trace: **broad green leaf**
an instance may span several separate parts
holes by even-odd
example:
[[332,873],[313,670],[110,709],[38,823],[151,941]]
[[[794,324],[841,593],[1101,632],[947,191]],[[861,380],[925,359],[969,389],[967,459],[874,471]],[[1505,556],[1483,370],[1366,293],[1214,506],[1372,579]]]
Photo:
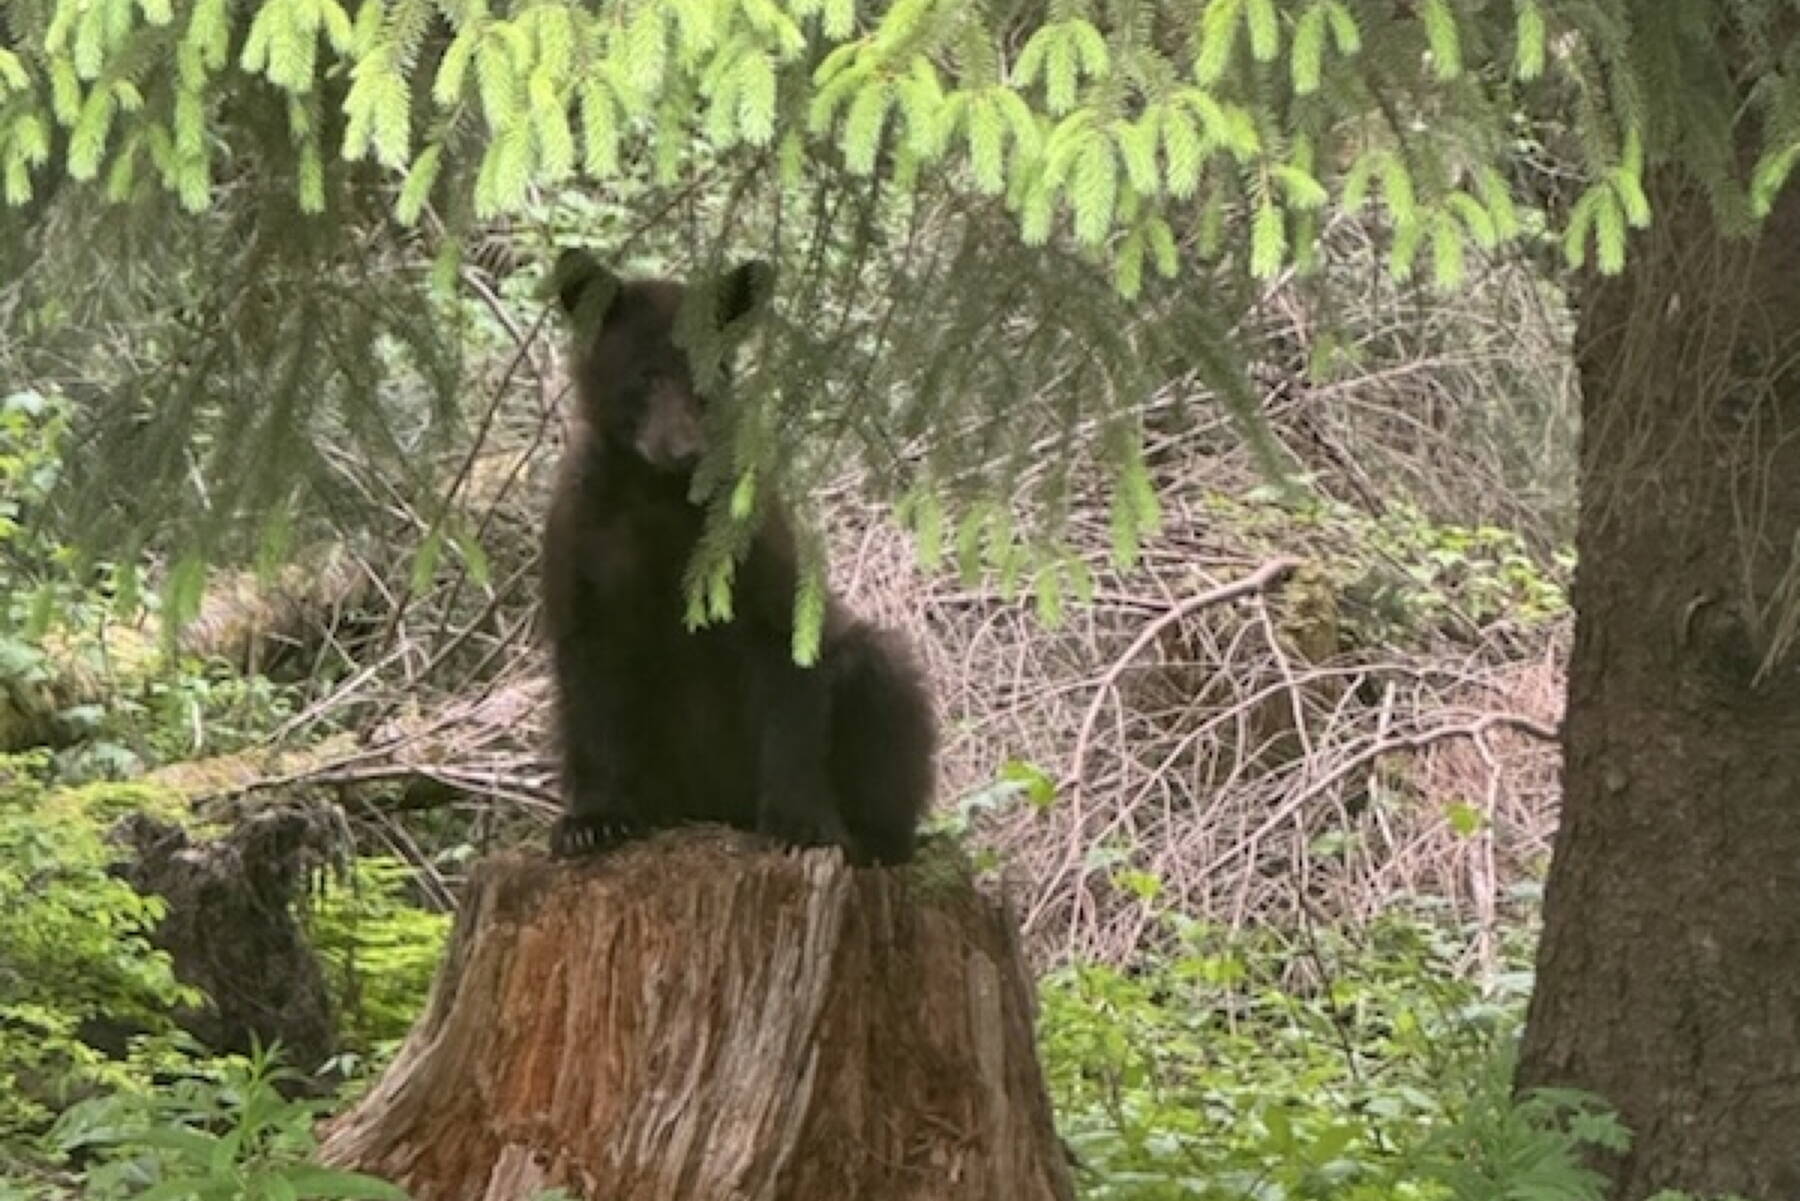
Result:
[[409,582],[410,590],[415,594],[424,592],[435,577],[444,542],[444,534],[442,528],[433,528],[421,543],[415,555]]
[[1486,824],[1481,811],[1465,802],[1450,803],[1446,808],[1446,815],[1453,831],[1461,837],[1467,838],[1472,837],[1481,831]]
[[1003,763],[998,774],[1001,781],[1022,786],[1028,801],[1035,809],[1047,809],[1056,803],[1057,797],[1055,781],[1049,774],[1035,765],[1022,760],[1013,759]]
[[460,523],[453,537],[455,547],[466,565],[470,580],[479,587],[485,588],[491,581],[491,566],[487,553],[474,529],[463,528]]

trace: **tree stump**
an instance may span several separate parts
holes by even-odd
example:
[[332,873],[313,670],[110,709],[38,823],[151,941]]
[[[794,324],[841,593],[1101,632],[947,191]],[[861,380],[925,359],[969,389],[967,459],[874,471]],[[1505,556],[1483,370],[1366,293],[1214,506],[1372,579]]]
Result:
[[161,898],[167,906],[151,941],[169,954],[177,978],[207,994],[201,1006],[176,1013],[178,1023],[204,1045],[215,1050],[247,1053],[256,1044],[281,1043],[287,1063],[309,1077],[335,1052],[336,1042],[328,990],[318,959],[293,911],[309,872],[327,860],[336,832],[324,810],[289,805],[269,807],[247,815],[222,837],[196,840],[182,827],[136,812],[115,825],[114,835],[133,855],[115,870],[140,893]]
[[525,1201],[541,1189],[562,1188],[586,1201],[1068,1201],[1072,1189],[1034,1053],[1032,991],[1008,920],[956,870],[931,861],[896,870],[854,870],[835,851],[769,852],[747,836],[712,831],[669,834],[575,864],[515,853],[478,867],[427,1009],[386,1074],[360,1104],[331,1124],[321,1150],[326,1162],[383,1176],[409,1189],[418,1201]]

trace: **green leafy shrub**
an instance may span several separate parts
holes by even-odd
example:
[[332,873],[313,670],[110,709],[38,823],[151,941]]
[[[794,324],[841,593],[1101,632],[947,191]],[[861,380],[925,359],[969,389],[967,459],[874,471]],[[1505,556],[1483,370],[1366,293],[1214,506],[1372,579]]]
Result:
[[[161,659],[154,642],[131,631],[129,619],[161,610],[162,597],[139,590],[137,564],[95,563],[82,570],[49,506],[68,453],[71,407],[65,399],[28,390],[0,398],[0,722],[29,720],[40,730],[54,729],[62,749],[55,761],[58,778],[69,783],[130,778],[152,763],[229,752],[261,739],[290,713],[294,691],[256,675],[246,676],[226,662],[185,656]],[[142,686],[57,709],[55,678],[73,669],[114,680],[127,677]],[[42,739],[27,737],[12,743],[30,745]]]
[[372,1177],[322,1167],[310,1161],[317,1146],[312,1127],[329,1102],[285,1098],[277,1086],[294,1078],[263,1052],[244,1059],[223,1060],[209,1070],[197,1069],[154,1093],[123,1092],[72,1107],[56,1125],[56,1141],[63,1152],[81,1151],[92,1156],[82,1195],[90,1201],[137,1198],[141,1201],[298,1201],[303,1198],[372,1198],[405,1200],[403,1190]]
[[258,743],[293,712],[294,688],[274,683],[262,675],[245,675],[224,659],[200,661],[189,657],[159,677],[147,681],[140,697],[120,696],[114,699],[120,725],[128,725],[138,733],[136,740],[154,762],[173,762],[199,755],[226,754]]
[[[1357,940],[1336,931],[1309,932],[1291,941],[1272,932],[1236,936],[1198,925],[1180,930],[1180,952],[1130,970],[1087,964],[1058,972],[1043,984],[1042,1049],[1049,1084],[1085,1197],[1113,1201],[1492,1201],[1503,1198],[1600,1201],[1600,1181],[1580,1164],[1584,1145],[1620,1146],[1625,1134],[1604,1110],[1574,1093],[1541,1094],[1516,1102],[1510,1094],[1510,1052],[1530,976],[1511,970],[1486,992],[1457,971],[1454,933],[1413,915],[1386,919]],[[1508,948],[1514,968],[1525,963],[1523,941]]]
[[[115,854],[103,837],[104,823],[118,806],[144,803],[143,789],[50,791],[41,784],[45,758],[35,755],[0,758],[0,1083],[0,1137],[43,1126],[58,1099],[97,1088],[122,1088],[146,1077],[149,1064],[170,1054],[177,1041],[169,1013],[174,1006],[198,999],[176,981],[167,956],[153,947],[148,937],[163,909],[159,900],[142,897],[106,870]],[[123,1058],[106,1055],[98,1044],[124,1041],[130,1052]]]
[[1260,488],[1247,499],[1221,495],[1208,496],[1207,506],[1236,529],[1281,548],[1307,547],[1324,564],[1334,589],[1343,641],[1359,646],[1411,645],[1422,635],[1464,640],[1498,620],[1533,628],[1568,615],[1567,583],[1573,568],[1572,553],[1537,554],[1516,531],[1490,526],[1465,526],[1437,521],[1411,504],[1397,502],[1375,517],[1344,503],[1316,500],[1286,506],[1269,504],[1272,492]]
[[353,862],[346,881],[325,891],[307,917],[308,933],[326,971],[346,1046],[368,1049],[403,1037],[424,1005],[451,924],[450,915],[422,909],[407,896],[415,875],[411,865],[392,857],[362,857]]
[[[5,702],[5,693],[27,694],[41,687],[49,678],[50,665],[37,642],[51,621],[58,600],[56,560],[59,548],[33,517],[61,474],[61,449],[68,425],[67,406],[30,390],[0,398],[0,702]],[[0,703],[0,721],[9,706]]]
[[1562,556],[1548,569],[1534,558],[1517,532],[1489,526],[1470,528],[1433,522],[1410,506],[1398,506],[1370,525],[1366,543],[1373,556],[1368,568],[1351,586],[1375,612],[1396,614],[1400,627],[1484,625],[1505,616],[1529,625],[1562,616],[1569,611],[1564,584],[1573,561]]
[[22,391],[0,398],[0,582],[6,583],[9,600],[0,610],[0,622],[8,629],[29,625],[40,617],[47,598],[21,583],[35,582],[31,577],[47,568],[57,548],[39,522],[31,520],[60,477],[64,441],[68,431],[69,415],[67,403],[32,391]]

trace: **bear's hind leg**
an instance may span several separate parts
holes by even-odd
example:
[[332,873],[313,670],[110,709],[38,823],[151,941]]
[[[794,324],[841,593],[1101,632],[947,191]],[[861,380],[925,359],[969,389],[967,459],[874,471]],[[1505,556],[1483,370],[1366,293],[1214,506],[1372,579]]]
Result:
[[913,857],[919,824],[929,807],[935,782],[936,721],[921,671],[899,636],[868,626],[855,625],[834,646],[828,670],[832,685],[829,775],[843,806],[842,817],[853,838],[855,860],[883,864],[905,863]]
[[753,685],[749,690],[758,730],[757,831],[793,846],[833,845],[848,848],[850,843],[828,775],[827,760],[831,718],[831,686],[824,670],[796,665],[786,645],[759,647],[752,652]]

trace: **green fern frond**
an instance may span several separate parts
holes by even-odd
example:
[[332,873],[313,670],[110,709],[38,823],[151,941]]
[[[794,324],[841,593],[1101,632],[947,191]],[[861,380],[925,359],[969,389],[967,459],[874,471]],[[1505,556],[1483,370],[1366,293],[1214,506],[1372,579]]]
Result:
[[1465,277],[1464,228],[1448,210],[1436,214],[1430,224],[1433,255],[1433,282],[1440,290],[1449,291],[1461,286]]
[[[1185,200],[1193,195],[1197,187],[1209,147],[1187,110],[1178,105],[1165,105],[1154,116],[1166,167],[1166,180],[1169,193],[1177,199]],[[1145,113],[1145,124],[1151,123],[1152,113]]]
[[1515,30],[1515,49],[1513,69],[1517,78],[1526,82],[1534,81],[1542,75],[1545,67],[1547,48],[1547,33],[1545,19],[1539,0],[1519,0],[1516,13]]
[[1144,264],[1147,253],[1147,232],[1138,226],[1129,231],[1115,253],[1114,276],[1115,286],[1121,295],[1128,299],[1136,299],[1142,290]]
[[1324,4],[1315,4],[1302,13],[1296,24],[1290,51],[1292,81],[1295,92],[1300,95],[1310,95],[1318,90],[1322,79],[1324,55],[1328,31]]
[[1162,182],[1157,159],[1158,123],[1154,116],[1147,115],[1145,119],[1134,122],[1121,122],[1113,125],[1113,134],[1133,189],[1141,195],[1152,195],[1160,191]]
[[1456,17],[1450,6],[1449,0],[1423,0],[1417,13],[1424,26],[1435,72],[1441,80],[1454,79],[1462,73],[1461,35]]
[[1273,0],[1245,0],[1245,23],[1249,32],[1252,56],[1259,63],[1273,62],[1280,52],[1280,20]]
[[600,180],[616,175],[620,169],[621,123],[622,114],[608,85],[598,75],[591,75],[580,85],[580,111],[583,134],[583,166],[588,175]]
[[1245,0],[1208,0],[1200,24],[1198,50],[1194,65],[1194,78],[1204,87],[1218,82],[1229,66],[1235,50],[1237,36],[1244,17]]
[[1257,279],[1270,279],[1279,273],[1286,259],[1288,243],[1285,215],[1273,196],[1266,194],[1260,198],[1252,224],[1249,272]]
[[439,175],[442,162],[442,144],[434,143],[425,148],[414,161],[408,172],[396,204],[396,217],[403,225],[412,226],[417,222]]
[[1119,197],[1119,165],[1113,140],[1103,132],[1091,130],[1076,153],[1070,195],[1074,216],[1074,231],[1078,240],[1089,245],[1099,245],[1111,230]]
[[852,99],[840,136],[840,144],[847,165],[854,174],[866,175],[873,171],[888,113],[894,101],[894,92],[885,81],[873,80],[861,88]]

